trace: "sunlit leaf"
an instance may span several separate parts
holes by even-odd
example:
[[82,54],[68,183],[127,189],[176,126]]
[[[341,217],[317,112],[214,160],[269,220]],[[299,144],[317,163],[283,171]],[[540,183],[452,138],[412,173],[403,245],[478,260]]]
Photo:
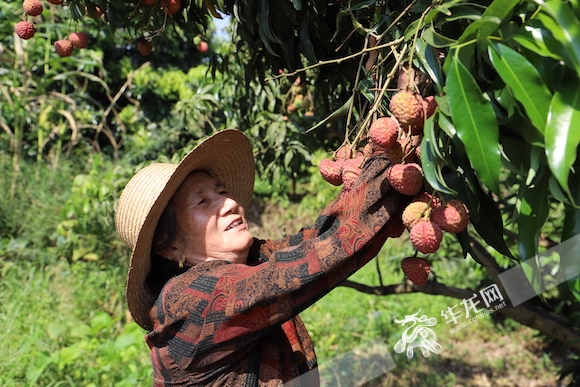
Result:
[[453,123],[459,137],[463,143],[468,157],[474,169],[483,183],[494,192],[499,192],[500,151],[498,143],[499,139],[499,130],[495,116],[489,100],[485,99],[475,80],[462,63],[457,60],[453,60],[450,67],[446,86]]
[[553,19],[553,23],[545,22],[546,27],[551,31],[555,38],[563,44],[576,66],[576,71],[580,72],[579,64],[580,66],[580,22],[576,17],[571,8],[566,4],[559,0],[552,0],[543,4],[543,8],[548,11],[548,12]]
[[523,106],[528,116],[535,127],[543,133],[546,123],[548,114],[548,110],[552,96],[535,67],[522,55],[507,46],[500,44],[494,44],[490,42],[489,49],[491,58],[496,70],[502,79],[512,91],[515,97]]
[[580,142],[580,96],[580,89],[578,86],[578,79],[573,79],[561,85],[561,90],[556,91],[551,101],[545,135],[546,154],[550,168],[559,183],[566,192],[568,189],[568,178],[571,168],[575,161],[577,156],[577,149]]

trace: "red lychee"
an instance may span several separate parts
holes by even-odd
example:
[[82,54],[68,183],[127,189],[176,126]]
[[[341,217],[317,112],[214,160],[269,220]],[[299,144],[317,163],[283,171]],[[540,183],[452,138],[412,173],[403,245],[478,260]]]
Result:
[[397,120],[393,117],[381,117],[373,122],[369,129],[368,135],[371,141],[375,144],[382,147],[386,148],[394,146],[397,140],[400,128]]
[[170,15],[174,14],[180,10],[181,8],[181,0],[163,0],[162,7],[163,11],[168,15]]
[[141,55],[146,56],[150,55],[153,49],[153,45],[151,41],[149,41],[144,38],[139,38],[137,41],[137,48]]
[[456,199],[452,199],[443,206],[441,206],[433,210],[432,221],[441,227],[442,230],[452,233],[457,233],[465,230],[469,221],[469,216],[468,211],[465,205],[462,201]]
[[430,264],[428,260],[424,258],[416,257],[407,257],[402,260],[401,265],[402,270],[408,279],[416,285],[421,286],[425,284],[428,280],[428,276],[430,272]]
[[411,228],[410,233],[410,239],[415,248],[420,252],[425,254],[432,253],[439,249],[442,238],[442,230],[438,225],[431,221],[420,221]]
[[402,148],[400,140],[399,140],[391,147],[387,148],[383,148],[386,156],[391,163],[392,164],[398,164],[402,163],[403,159],[403,148]]
[[209,48],[209,44],[207,42],[203,41],[201,41],[196,47],[198,51],[203,52],[207,52]]
[[62,40],[57,40],[54,44],[55,51],[62,57],[66,57],[71,55],[73,51],[73,46],[72,41],[64,39],[60,39]]
[[405,208],[402,214],[402,222],[407,229],[410,229],[421,220],[428,220],[431,214],[431,210],[429,204],[425,202],[419,201],[411,201]]
[[423,99],[423,103],[425,120],[431,117],[434,113],[438,106],[434,96],[428,96]]
[[39,0],[24,0],[22,5],[25,13],[30,16],[36,16],[40,15],[43,11],[43,7]]
[[423,104],[421,96],[411,91],[400,91],[392,96],[389,106],[389,108],[394,117],[399,121],[401,125],[411,125],[419,127],[422,127],[424,123]]
[[360,174],[361,170],[361,165],[363,161],[362,157],[356,157],[356,158],[345,160],[343,164],[342,171],[342,179],[344,188],[351,189],[358,178]]
[[423,175],[421,167],[415,163],[410,163],[408,164],[395,164],[390,167],[387,173],[387,178],[395,190],[405,195],[414,196],[421,190],[423,183]]
[[333,185],[338,186],[343,183],[342,177],[343,161],[334,161],[330,159],[326,158],[320,161],[319,170],[323,178],[328,182]]
[[35,27],[31,22],[27,21],[20,21],[15,24],[14,29],[16,34],[21,38],[25,40],[27,40],[33,37],[36,31]]
[[69,35],[68,40],[70,40],[74,47],[79,48],[79,49],[86,48],[88,45],[88,35],[84,32],[74,32]]

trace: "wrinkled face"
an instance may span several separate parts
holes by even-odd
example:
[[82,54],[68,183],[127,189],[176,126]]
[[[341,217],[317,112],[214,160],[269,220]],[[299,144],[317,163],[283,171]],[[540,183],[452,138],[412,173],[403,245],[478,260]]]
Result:
[[175,209],[179,232],[174,244],[176,251],[174,259],[183,260],[191,265],[209,260],[225,260],[237,263],[246,263],[249,249],[253,242],[253,238],[249,231],[245,216],[245,211],[241,206],[226,190],[225,186],[204,171],[194,171],[184,181],[171,199]]

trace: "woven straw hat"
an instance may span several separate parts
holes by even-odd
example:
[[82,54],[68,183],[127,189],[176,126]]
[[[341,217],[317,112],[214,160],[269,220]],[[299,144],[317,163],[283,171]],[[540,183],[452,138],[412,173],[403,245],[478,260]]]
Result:
[[132,252],[126,287],[126,295],[129,309],[135,321],[146,330],[153,330],[149,315],[150,310],[158,295],[153,293],[144,283],[151,267],[151,247],[155,229],[161,215],[172,196],[187,176],[195,170],[203,170],[219,181],[223,183],[228,191],[245,209],[249,208],[253,191],[255,171],[252,148],[248,138],[240,130],[228,129],[216,133],[202,142],[183,158],[179,164],[157,163],[145,167],[134,175],[123,190],[116,209],[116,230],[123,241],[131,248]]

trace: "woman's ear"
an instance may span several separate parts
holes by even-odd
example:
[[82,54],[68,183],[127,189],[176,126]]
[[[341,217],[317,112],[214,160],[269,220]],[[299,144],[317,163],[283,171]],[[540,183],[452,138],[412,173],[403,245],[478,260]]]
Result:
[[159,255],[167,259],[172,261],[179,262],[182,260],[182,250],[183,252],[182,245],[183,247],[182,238],[176,236],[169,245],[161,249],[154,251]]

